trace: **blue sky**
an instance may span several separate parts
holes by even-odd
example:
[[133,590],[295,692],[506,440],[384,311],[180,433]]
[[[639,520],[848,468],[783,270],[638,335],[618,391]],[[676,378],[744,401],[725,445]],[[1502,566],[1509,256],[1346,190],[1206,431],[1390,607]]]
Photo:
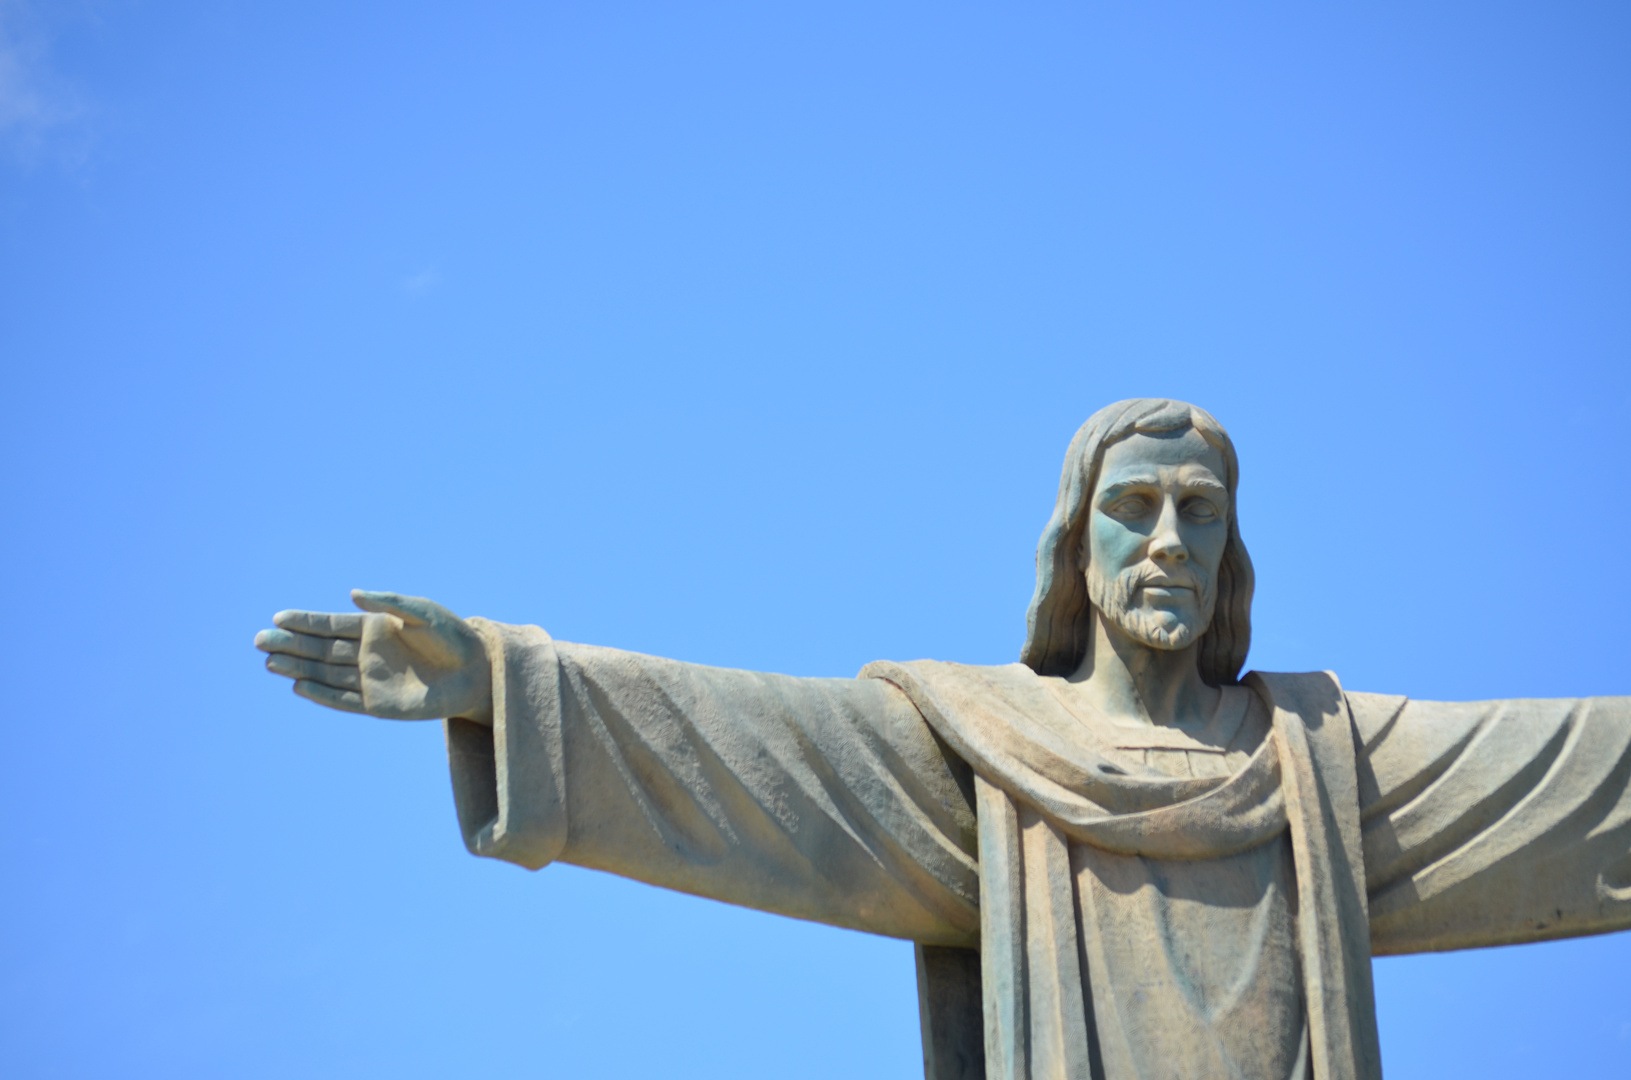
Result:
[[[1383,4],[1341,13],[1288,4],[284,4],[0,1],[0,383],[9,777],[0,786],[0,1061],[12,1076],[918,1076],[909,946],[739,910],[563,866],[533,874],[466,856],[457,837],[438,731],[318,710],[264,672],[250,639],[280,607],[340,608],[353,585],[430,595],[462,613],[543,625],[555,636],[719,665],[845,676],[876,657],[1012,661],[1066,442],[1089,412],[1127,395],[1173,395],[1206,405],[1234,434],[1242,458],[1241,524],[1260,576],[1251,667],[1336,670],[1348,687],[1443,699],[1631,693],[1625,578],[1631,559],[1631,65],[1631,13],[1619,4]],[[1630,934],[1378,963],[1378,999],[1388,1077],[1618,1075],[1631,1052]]]

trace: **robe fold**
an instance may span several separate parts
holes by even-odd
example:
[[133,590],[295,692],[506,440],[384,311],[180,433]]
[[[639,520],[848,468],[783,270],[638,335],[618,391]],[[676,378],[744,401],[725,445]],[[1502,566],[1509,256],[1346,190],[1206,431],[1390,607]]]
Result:
[[[923,661],[869,665],[858,679],[809,679],[715,668],[551,640],[542,630],[474,620],[493,664],[494,726],[453,719],[446,726],[457,814],[469,850],[536,869],[557,859],[720,900],[918,942],[920,979],[979,971],[983,1031],[947,1032],[934,1011],[974,1000],[954,985],[923,994],[924,1031],[932,1078],[1379,1078],[1370,955],[1526,941],[1631,927],[1631,698],[1443,704],[1344,691],[1330,674],[1248,676],[1201,731],[1129,727],[1074,713],[1059,681],[1018,665],[979,667]],[[954,947],[980,949],[974,964],[926,962]]]

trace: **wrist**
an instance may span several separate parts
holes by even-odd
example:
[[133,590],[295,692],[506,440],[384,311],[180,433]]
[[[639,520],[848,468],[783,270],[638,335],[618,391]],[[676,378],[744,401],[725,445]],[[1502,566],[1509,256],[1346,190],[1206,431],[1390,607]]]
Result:
[[476,633],[481,648],[467,662],[464,674],[468,689],[463,706],[457,713],[457,718],[471,721],[487,727],[494,725],[493,667],[486,635]]

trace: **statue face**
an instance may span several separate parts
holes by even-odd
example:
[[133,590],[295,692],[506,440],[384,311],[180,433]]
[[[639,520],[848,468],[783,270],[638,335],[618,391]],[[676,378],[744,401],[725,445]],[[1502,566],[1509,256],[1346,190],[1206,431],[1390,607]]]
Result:
[[1228,536],[1229,503],[1223,455],[1192,428],[1169,436],[1134,434],[1108,447],[1102,462],[1086,532],[1088,592],[1093,603],[1114,627],[1143,644],[1162,649],[1181,649],[1196,642],[1210,624],[1216,595],[1215,584]]

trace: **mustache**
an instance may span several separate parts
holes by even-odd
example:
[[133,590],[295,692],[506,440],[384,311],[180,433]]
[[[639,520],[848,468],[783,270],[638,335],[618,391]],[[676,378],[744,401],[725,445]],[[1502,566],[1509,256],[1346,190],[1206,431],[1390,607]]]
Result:
[[1119,599],[1128,604],[1138,590],[1147,586],[1162,587],[1184,587],[1193,589],[1202,600],[1208,595],[1211,585],[1210,577],[1200,568],[1187,564],[1177,572],[1166,571],[1150,563],[1143,563],[1125,570],[1116,576],[1113,587]]

